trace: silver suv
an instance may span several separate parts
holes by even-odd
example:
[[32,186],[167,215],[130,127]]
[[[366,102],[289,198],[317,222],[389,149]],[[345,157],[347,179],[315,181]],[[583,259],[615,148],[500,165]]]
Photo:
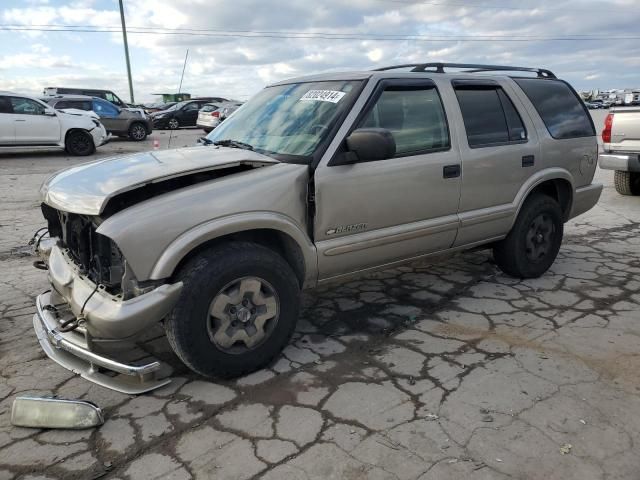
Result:
[[53,288],[39,296],[34,324],[47,355],[93,381],[128,393],[144,392],[167,382],[156,377],[160,362],[128,363],[110,348],[162,321],[172,348],[189,368],[205,376],[237,376],[267,365],[287,343],[297,322],[300,291],[331,281],[433,255],[481,246],[493,249],[496,264],[507,274],[519,278],[539,277],[552,265],[562,243],[563,223],[595,206],[603,186],[592,183],[597,155],[595,129],[584,104],[569,85],[544,69],[455,64],[415,64],[358,72],[324,74],[283,81],[264,89],[209,135],[201,146],[118,157],[67,169],[49,179],[42,187],[42,207],[51,239],[39,242]]

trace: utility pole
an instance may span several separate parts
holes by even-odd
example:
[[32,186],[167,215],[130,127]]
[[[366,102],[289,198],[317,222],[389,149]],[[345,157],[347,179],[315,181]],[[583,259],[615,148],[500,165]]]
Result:
[[128,45],[127,37],[125,20],[123,4],[123,0],[119,0],[120,13],[121,19],[123,38],[124,44],[125,54],[128,79],[129,88],[131,103],[135,103],[134,97],[132,80],[130,63]]

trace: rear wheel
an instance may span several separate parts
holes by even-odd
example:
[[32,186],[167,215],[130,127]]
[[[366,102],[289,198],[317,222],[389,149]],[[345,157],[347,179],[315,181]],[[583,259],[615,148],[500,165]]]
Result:
[[179,128],[180,126],[179,120],[175,118],[171,118],[168,122],[168,128],[174,130]]
[[614,184],[617,192],[622,195],[640,195],[640,173],[636,172],[616,171],[614,173]]
[[143,141],[147,136],[147,131],[145,126],[141,123],[134,123],[130,126],[128,134],[129,138],[135,141]]
[[289,265],[280,255],[261,245],[248,242],[236,242],[219,246],[205,251],[185,264],[178,275],[178,280],[184,283],[181,295],[174,309],[165,321],[165,327],[168,339],[173,349],[183,362],[195,372],[208,377],[234,377],[256,370],[268,364],[286,345],[294,330],[298,315],[299,287],[296,276]]
[[563,227],[562,212],[558,203],[552,198],[546,195],[535,193],[528,198],[523,205],[512,229],[505,239],[497,243],[493,248],[495,262],[501,270],[507,274],[519,278],[536,278],[545,273],[553,263],[561,245],[563,234]]
[[75,130],[67,133],[65,144],[65,150],[70,154],[76,156],[84,156],[91,155],[95,150],[95,145],[92,137],[88,132],[80,130]]

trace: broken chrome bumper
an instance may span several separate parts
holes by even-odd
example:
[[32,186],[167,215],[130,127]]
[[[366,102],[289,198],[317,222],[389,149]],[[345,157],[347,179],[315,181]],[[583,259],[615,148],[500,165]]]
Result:
[[[97,384],[128,394],[138,394],[166,385],[171,379],[165,378],[169,367],[157,361],[131,341],[138,333],[146,331],[168,314],[175,304],[182,288],[182,283],[166,284],[128,300],[112,295],[101,286],[97,286],[80,273],[77,267],[52,240],[39,245],[38,251],[47,266],[52,290],[37,297],[34,327],[42,348],[49,357],[64,367]],[[78,324],[72,331],[62,331],[61,322],[70,321]]]
[[45,353],[55,362],[88,380],[108,388],[129,394],[139,394],[158,388],[169,383],[169,378],[157,379],[163,366],[160,362],[153,360],[145,362],[142,358],[138,362],[122,363],[94,350],[91,339],[86,332],[76,330],[62,333],[58,331],[59,321],[56,316],[57,308],[51,300],[52,292],[45,292],[36,298],[36,313],[33,319],[34,327],[39,341]]

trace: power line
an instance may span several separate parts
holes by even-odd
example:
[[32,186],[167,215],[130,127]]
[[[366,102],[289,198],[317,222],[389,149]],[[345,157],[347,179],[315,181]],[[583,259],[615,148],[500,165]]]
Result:
[[488,5],[478,4],[458,3],[440,2],[422,1],[400,0],[377,0],[375,1],[383,2],[403,4],[410,6],[424,5],[445,6],[455,6],[469,8],[494,9],[507,10],[531,10],[531,8],[521,7],[517,7],[498,5]]
[[[263,34],[290,35],[294,36],[301,35],[315,35],[349,37],[369,37],[374,36],[379,37],[400,38],[404,39],[408,37],[429,39],[436,38],[507,38],[541,39],[562,37],[573,38],[587,38],[594,37],[600,39],[606,36],[602,34],[573,34],[549,35],[507,34],[503,35],[497,34],[452,35],[444,34],[389,34],[347,33],[321,32],[307,31],[303,32],[286,30],[282,31],[261,30],[222,29],[200,28],[179,28],[157,27],[129,26],[129,30],[141,30],[140,34],[149,31],[159,34],[164,32],[171,33],[194,33],[207,32],[228,34],[237,33],[242,33],[259,35]],[[57,29],[84,29],[109,32],[113,31],[120,32],[120,26],[112,25],[97,27],[93,25],[39,24],[22,25],[18,24],[0,24],[0,28],[4,27],[20,29],[25,28],[37,30],[37,27]],[[628,36],[614,37],[607,35],[606,38],[627,38]]]
[[[253,38],[310,39],[376,41],[410,41],[433,42],[453,41],[462,42],[529,42],[533,40],[542,41],[593,41],[616,40],[640,40],[640,35],[619,36],[615,37],[602,35],[584,36],[559,36],[481,35],[422,35],[386,36],[378,34],[338,34],[323,32],[284,32],[262,33],[258,31],[193,31],[187,30],[157,29],[151,30],[152,27],[132,27],[127,29],[129,34],[146,35],[160,35],[195,36],[221,38]],[[0,25],[0,31],[72,32],[79,33],[120,33],[119,29],[109,27],[97,28],[75,28],[62,28],[54,26],[46,27],[18,26],[10,26]]]

